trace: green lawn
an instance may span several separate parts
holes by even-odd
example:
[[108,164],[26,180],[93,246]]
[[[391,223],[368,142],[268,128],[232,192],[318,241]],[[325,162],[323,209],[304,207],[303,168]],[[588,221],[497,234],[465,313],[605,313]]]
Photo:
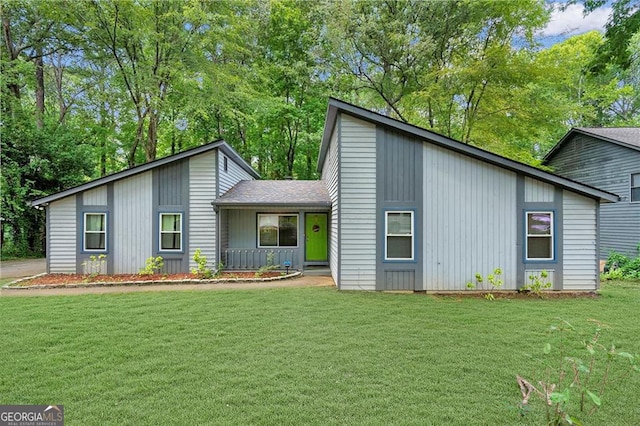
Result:
[[[517,373],[529,379],[541,378],[542,347],[549,339],[547,328],[560,316],[586,332],[591,317],[610,325],[602,340],[630,353],[640,353],[640,284],[622,283],[606,286],[598,299],[506,300],[461,299],[409,294],[339,292],[331,288],[137,293],[55,297],[0,297],[0,404],[64,404],[67,425],[142,424],[435,424],[541,424],[544,420],[541,404],[523,418],[515,408],[521,397],[514,377]],[[640,425],[640,373],[620,382],[615,380],[623,367],[617,363],[612,371],[614,381],[604,394],[602,408],[588,419],[588,424]]]

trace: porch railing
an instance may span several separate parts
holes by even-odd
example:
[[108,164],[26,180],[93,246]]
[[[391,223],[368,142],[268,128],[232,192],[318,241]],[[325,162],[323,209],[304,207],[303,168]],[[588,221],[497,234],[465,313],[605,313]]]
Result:
[[227,269],[258,269],[269,264],[278,265],[284,269],[286,261],[290,262],[291,268],[295,269],[299,268],[298,262],[297,249],[232,249],[224,249],[224,267]]

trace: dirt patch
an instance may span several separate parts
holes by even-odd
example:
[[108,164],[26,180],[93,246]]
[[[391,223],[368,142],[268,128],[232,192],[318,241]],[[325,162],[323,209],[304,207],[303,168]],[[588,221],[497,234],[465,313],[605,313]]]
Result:
[[[198,275],[187,273],[179,274],[151,274],[147,275],[133,274],[99,275],[59,274],[45,274],[21,281],[14,285],[22,287],[29,286],[45,286],[78,285],[116,283],[122,284],[126,283],[137,284],[171,282],[183,282],[202,281]],[[221,281],[254,280],[270,279],[282,277],[283,273],[271,271],[262,273],[258,276],[255,272],[223,272],[214,279],[205,281]]]
[[[508,291],[492,292],[494,299],[551,299],[574,298],[596,298],[601,297],[599,293],[592,291],[583,291],[579,292],[575,291],[555,291],[549,290],[547,291],[543,291],[540,295],[527,291],[522,292],[514,291]],[[426,294],[430,296],[448,298],[491,298],[487,296],[488,292],[476,291],[453,291],[451,292],[427,292]]]

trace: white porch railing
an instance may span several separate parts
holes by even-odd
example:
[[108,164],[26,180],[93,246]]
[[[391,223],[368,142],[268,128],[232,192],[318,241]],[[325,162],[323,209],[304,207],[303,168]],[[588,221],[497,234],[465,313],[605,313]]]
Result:
[[235,249],[224,249],[224,267],[227,269],[258,269],[269,264],[276,265],[283,269],[285,268],[285,262],[289,262],[292,269],[299,269],[298,260],[298,249]]

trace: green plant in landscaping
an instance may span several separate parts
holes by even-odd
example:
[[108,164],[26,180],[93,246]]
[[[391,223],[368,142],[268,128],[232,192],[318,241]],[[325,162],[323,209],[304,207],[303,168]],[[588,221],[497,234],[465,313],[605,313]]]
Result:
[[207,266],[207,257],[203,256],[199,247],[195,252],[193,258],[194,262],[196,263],[197,267],[191,269],[191,273],[195,275],[202,279],[209,279],[213,277],[213,272]]
[[624,279],[640,279],[640,255],[632,259],[622,254],[615,252],[611,252],[609,255],[604,268],[604,272],[600,277],[605,280]]
[[273,250],[270,251],[266,253],[266,264],[260,267],[256,273],[255,274],[256,277],[262,277],[266,272],[274,270],[280,267],[279,266],[274,264],[275,254]]
[[543,290],[551,288],[552,283],[548,278],[548,274],[546,270],[542,270],[540,275],[532,274],[529,277],[530,283],[526,284],[522,287],[521,291],[529,291],[538,296],[539,297],[543,297]]
[[[490,285],[489,291],[484,295],[485,299],[490,300],[494,300],[495,298],[493,292],[501,287],[505,283],[500,277],[502,274],[502,268],[495,268],[493,274],[489,274],[487,277],[487,281]],[[480,273],[475,273],[475,279],[476,283],[469,281],[465,284],[468,289],[473,289],[483,287],[484,279]]]
[[[558,336],[557,342],[546,342],[543,348],[543,356],[547,359],[544,378],[537,381],[538,387],[518,375],[517,380],[523,399],[520,405],[522,416],[529,411],[528,403],[531,395],[537,395],[545,404],[547,425],[583,424],[577,417],[593,414],[602,404],[603,395],[607,386],[618,384],[632,373],[640,372],[637,362],[637,357],[627,352],[619,352],[613,344],[604,346],[601,342],[604,326],[600,321],[589,320],[594,326],[593,330],[584,340],[569,322],[560,319],[559,324],[550,326],[550,334]],[[622,375],[615,377],[611,374],[613,363],[620,362],[627,363]],[[574,356],[570,351],[576,347],[578,342],[582,350]],[[575,337],[572,341],[569,337]]]
[[107,257],[104,253],[99,255],[91,255],[88,260],[82,263],[82,265],[84,268],[85,276],[85,280],[89,281],[96,278],[100,274],[103,272],[103,268],[106,264],[106,259]]
[[154,257],[150,257],[146,259],[144,268],[140,269],[139,274],[142,275],[151,275],[159,273],[164,266],[163,258],[160,256]]

